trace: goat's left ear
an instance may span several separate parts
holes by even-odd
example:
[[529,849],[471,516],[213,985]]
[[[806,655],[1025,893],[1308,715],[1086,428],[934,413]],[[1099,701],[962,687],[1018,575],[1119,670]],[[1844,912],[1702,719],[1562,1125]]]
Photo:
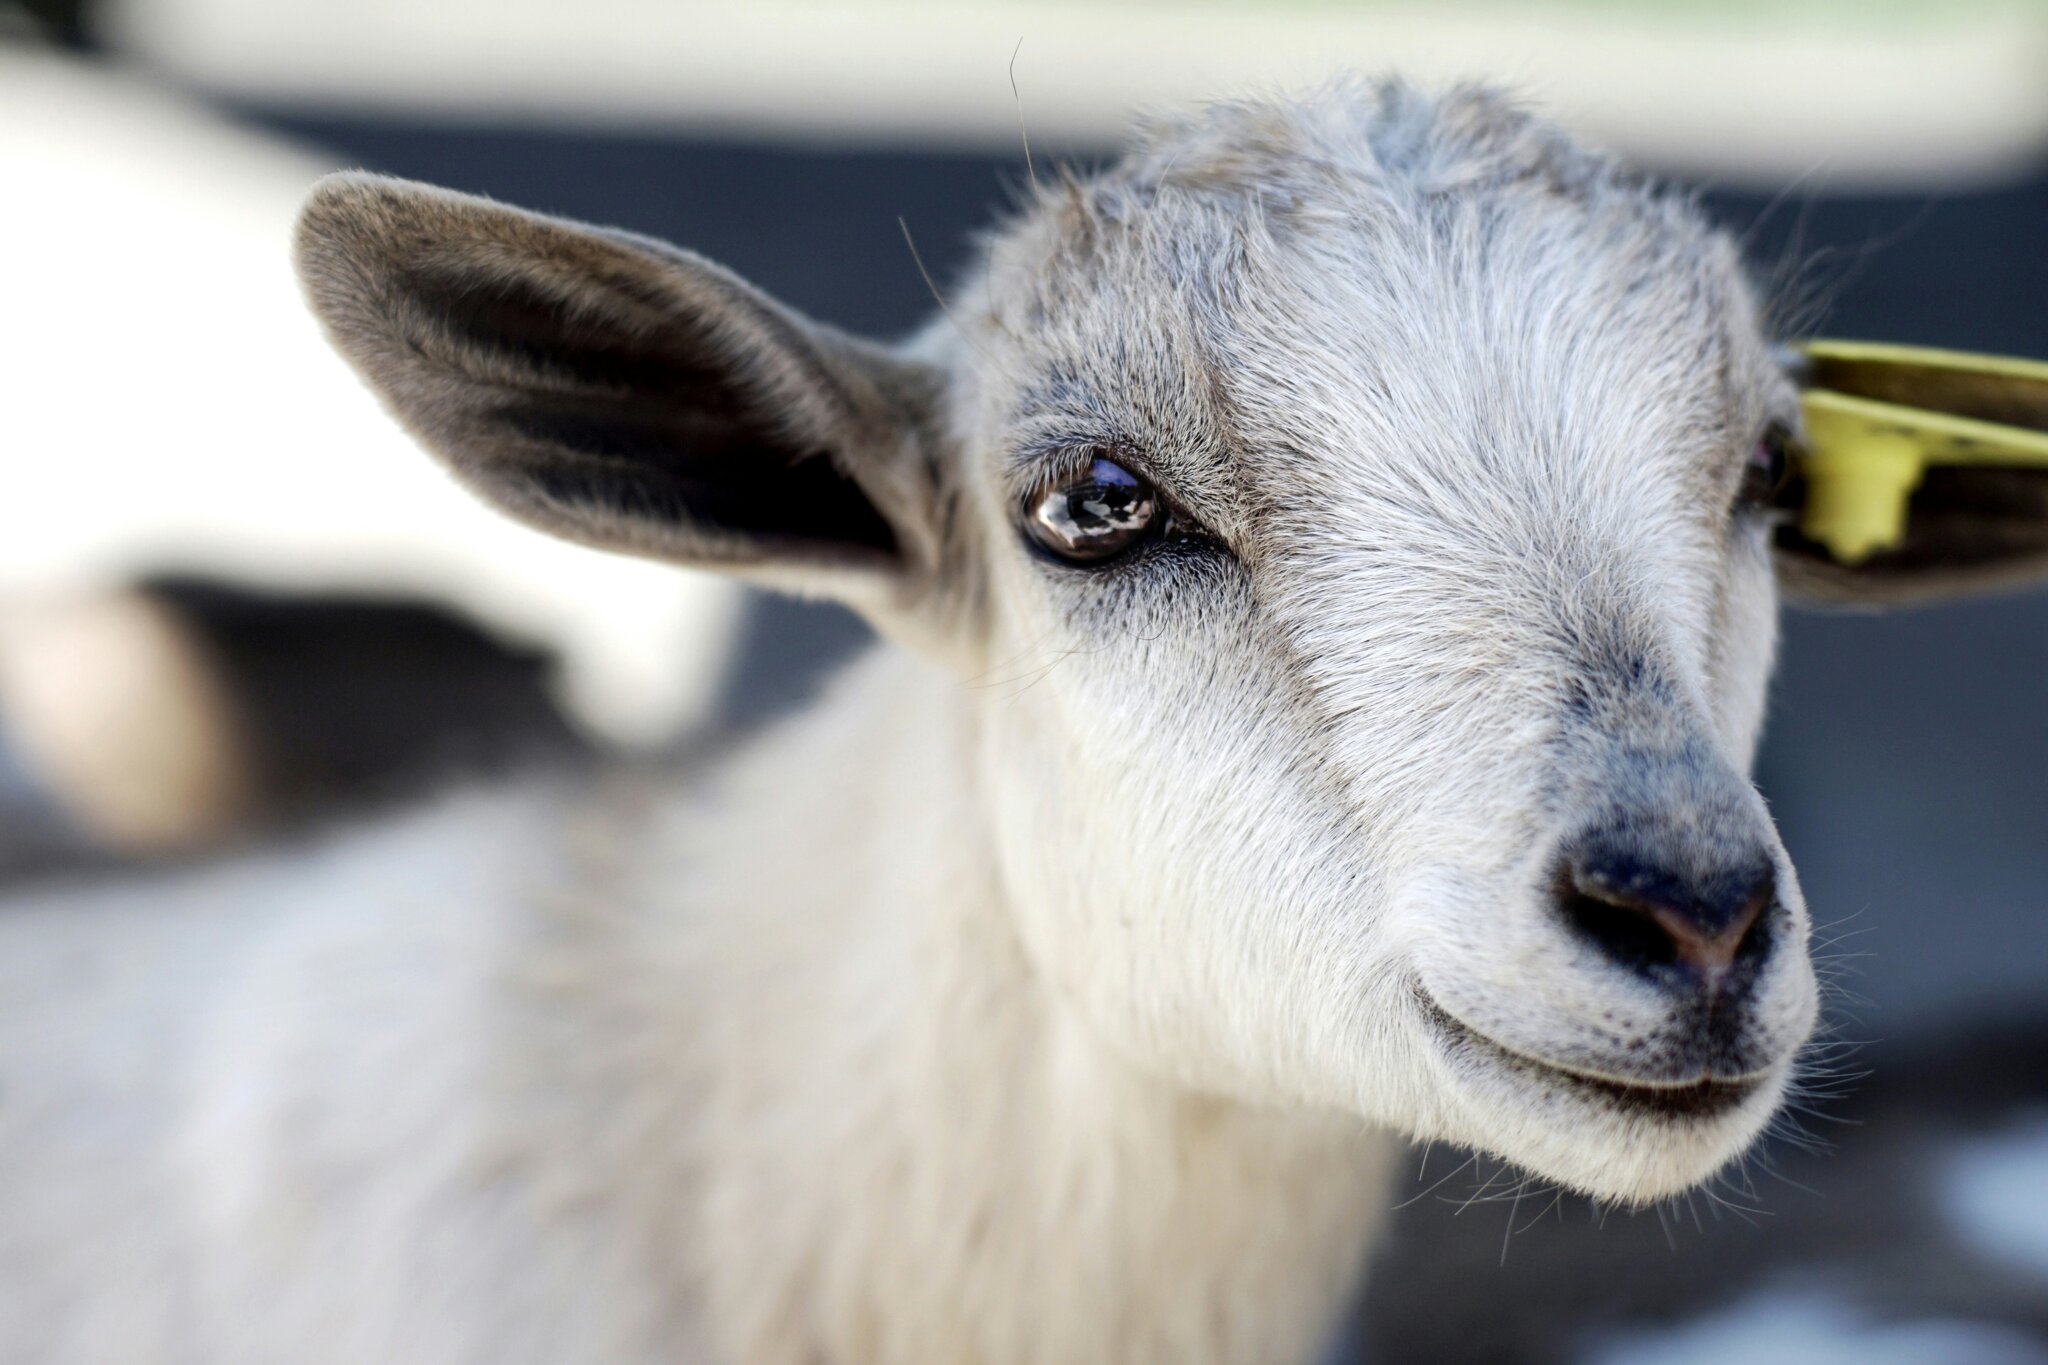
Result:
[[317,186],[299,221],[295,259],[312,306],[333,342],[416,437],[484,498],[515,517],[578,543],[725,570],[774,586],[847,600],[871,611],[898,601],[938,565],[942,497],[927,443],[940,384],[930,368],[801,318],[708,261],[654,240],[555,220],[422,185],[362,175],[334,175]]
[[1780,581],[1790,597],[1819,604],[1900,605],[2013,588],[2048,580],[2048,469],[1973,465],[1928,466],[1909,502],[1901,541],[1852,564],[1839,561],[1821,545],[1801,534],[1795,521],[1780,528],[1774,547]]

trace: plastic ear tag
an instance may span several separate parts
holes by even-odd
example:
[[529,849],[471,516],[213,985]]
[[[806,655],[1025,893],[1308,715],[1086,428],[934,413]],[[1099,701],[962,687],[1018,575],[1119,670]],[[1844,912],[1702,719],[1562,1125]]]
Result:
[[2048,363],[1922,348],[1818,339],[1797,346],[1792,367],[1801,388],[1806,440],[1795,459],[1807,487],[1798,522],[1801,535],[1825,547],[1837,561],[1852,565],[1904,541],[1911,496],[1929,465],[2031,466],[2048,470]]

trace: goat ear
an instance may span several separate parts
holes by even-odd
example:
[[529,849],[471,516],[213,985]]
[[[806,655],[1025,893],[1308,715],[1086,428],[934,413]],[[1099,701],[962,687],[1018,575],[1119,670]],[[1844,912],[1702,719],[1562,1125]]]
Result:
[[935,565],[939,500],[922,447],[939,385],[929,368],[803,319],[712,263],[652,239],[560,221],[422,185],[347,173],[320,182],[299,218],[295,259],[312,307],[335,345],[415,436],[479,494],[514,517],[576,542],[682,563],[727,569],[770,585],[874,605]]
[[1822,604],[1873,605],[1904,604],[1998,590],[2048,580],[2048,469],[1981,465],[1932,465],[1925,470],[1908,506],[1903,540],[1854,564],[1841,563],[1790,524],[1780,528],[1774,548],[1781,582],[1790,597]]

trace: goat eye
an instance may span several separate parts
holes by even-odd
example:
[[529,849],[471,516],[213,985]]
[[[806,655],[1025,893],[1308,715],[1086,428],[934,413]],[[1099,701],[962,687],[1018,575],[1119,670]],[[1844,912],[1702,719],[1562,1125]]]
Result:
[[1099,564],[1133,547],[1153,533],[1161,521],[1161,504],[1151,485],[1110,459],[1097,457],[1084,477],[1040,493],[1027,507],[1026,529],[1035,543],[1053,555],[1074,563]]
[[1760,438],[1752,449],[1746,462],[1738,495],[1738,505],[1752,509],[1766,508],[1773,505],[1784,488],[1790,471],[1789,449],[1791,438],[1783,428],[1773,426]]

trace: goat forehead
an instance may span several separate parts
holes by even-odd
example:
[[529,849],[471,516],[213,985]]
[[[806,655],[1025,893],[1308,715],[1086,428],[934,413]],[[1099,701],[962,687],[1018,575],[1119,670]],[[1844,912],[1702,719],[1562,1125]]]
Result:
[[[1749,418],[1737,346],[1745,301],[1732,250],[1685,204],[1604,175],[1562,190],[1543,160],[1557,149],[1546,140],[1487,182],[1428,192],[1376,165],[1276,161],[1254,174],[1211,144],[1185,184],[1171,171],[1121,170],[1094,184],[1070,184],[996,246],[986,299],[1008,380],[1008,421],[1025,447],[1110,438],[1142,448],[1188,498],[1254,508],[1310,490],[1368,495],[1420,479],[1459,489],[1520,483],[1530,506],[1569,487],[1705,495],[1713,478],[1700,454]],[[1662,471],[1679,482],[1660,490],[1642,475]]]
[[1206,332],[1219,379],[1247,447],[1307,455],[1301,472],[1353,486],[1432,477],[1518,486],[1532,505],[1581,479],[1611,485],[1621,459],[1638,472],[1668,451],[1676,463],[1724,440],[1736,406],[1729,381],[1727,311],[1720,282],[1695,260],[1672,261],[1614,250],[1538,224],[1495,233],[1477,227],[1449,244],[1397,240],[1284,255],[1263,267],[1258,287],[1235,290],[1241,305],[1214,313]]
[[1709,504],[1747,401],[1732,378],[1730,297],[1737,288],[1717,254],[1655,222],[1607,222],[1541,201],[1518,218],[1486,200],[1350,226],[1319,220],[1313,231],[1281,232],[1242,206],[1208,200],[1127,223],[1089,226],[1091,238],[1035,278],[1026,305],[1003,331],[1013,370],[1006,425],[1021,450],[1105,440],[1139,449],[1199,514],[1219,513],[1250,537],[1265,523],[1300,529],[1301,499],[1346,502],[1369,514],[1427,502],[1441,534],[1462,519],[1492,537],[1510,517],[1553,525],[1565,509],[1580,518],[1610,501],[1640,519]]
[[1728,283],[1702,254],[1679,255],[1651,237],[1624,242],[1536,223],[1485,237],[1477,230],[1413,250],[1386,269],[1395,247],[1347,272],[1300,260],[1278,262],[1259,304],[1218,316],[1211,336],[1238,442],[1244,535],[1271,610],[1311,665],[1347,694],[1365,678],[1413,689],[1416,670],[1462,684],[1435,694],[1470,696],[1480,725],[1509,715],[1486,701],[1507,678],[1562,680],[1581,668],[1696,651],[1725,568],[1727,516],[1739,447],[1754,417],[1729,359]]

